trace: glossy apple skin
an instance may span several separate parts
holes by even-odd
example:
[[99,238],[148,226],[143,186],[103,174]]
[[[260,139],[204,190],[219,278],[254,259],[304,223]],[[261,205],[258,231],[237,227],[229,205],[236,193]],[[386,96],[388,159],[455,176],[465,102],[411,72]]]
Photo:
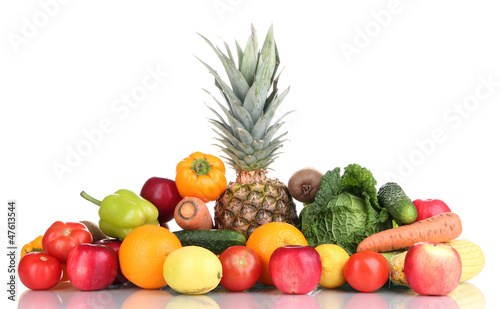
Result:
[[308,246],[290,245],[286,245],[275,250],[271,256],[269,264],[270,275],[277,288],[284,293],[291,294],[307,294],[314,290],[319,283],[321,277],[322,267],[320,255],[313,247]]
[[426,219],[441,213],[447,212],[451,212],[451,211],[447,204],[441,200],[437,199],[428,199],[424,200],[418,199],[413,201],[413,205],[414,204],[417,211],[417,216],[416,221],[418,221]]
[[118,271],[118,258],[114,250],[108,246],[97,244],[85,244],[87,243],[79,245],[72,250],[68,256],[67,267],[68,276],[71,283],[77,289],[85,291],[90,291],[103,289],[111,285],[115,279]]
[[157,177],[151,177],[144,184],[140,193],[140,196],[144,198],[156,206],[159,212],[159,215],[158,219],[161,224],[171,221],[174,217],[175,207],[182,199],[177,189],[175,181],[170,179]]
[[[105,245],[107,246],[114,250],[118,258],[119,253],[119,249],[121,245],[122,241],[118,239],[104,239],[96,242],[94,243],[97,244]],[[129,281],[122,273],[119,264],[119,259],[118,262],[118,268],[116,277],[114,281],[111,285],[121,285],[128,282]]]
[[404,269],[409,286],[416,292],[423,295],[446,295],[452,292],[458,286],[462,271],[462,264],[460,256],[456,249],[451,246],[437,242],[419,242],[410,247],[405,258]]

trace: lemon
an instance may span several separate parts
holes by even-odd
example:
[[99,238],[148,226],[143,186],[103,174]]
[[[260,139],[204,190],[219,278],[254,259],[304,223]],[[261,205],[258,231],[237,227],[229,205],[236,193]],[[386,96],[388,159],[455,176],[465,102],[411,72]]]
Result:
[[222,277],[222,266],[220,261],[216,255],[207,249],[197,246],[187,246],[178,249],[169,254],[166,259],[163,266],[163,275],[165,280],[170,287],[176,291],[183,294],[204,294],[214,289],[219,283]]
[[336,288],[341,286],[345,284],[346,282],[343,272],[343,268],[349,257],[348,253],[341,247],[337,245],[333,244],[325,244],[317,246],[316,249],[319,254],[321,259],[323,269],[319,285],[325,288]]

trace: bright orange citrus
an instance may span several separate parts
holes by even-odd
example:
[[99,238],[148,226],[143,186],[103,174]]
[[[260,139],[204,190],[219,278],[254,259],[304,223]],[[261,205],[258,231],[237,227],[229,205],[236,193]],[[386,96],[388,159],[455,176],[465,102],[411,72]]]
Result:
[[259,256],[262,266],[262,273],[259,282],[269,286],[275,286],[271,278],[269,271],[269,262],[271,255],[275,249],[285,245],[301,245],[306,246],[308,245],[307,241],[301,231],[292,225],[284,222],[271,222],[262,225],[253,231],[248,240],[246,246],[254,250]]
[[163,276],[163,265],[167,256],[175,250],[182,247],[180,241],[174,234],[164,227],[153,225],[145,225],[134,229],[126,236],[121,245],[119,251],[119,259],[121,271],[128,280],[141,288],[150,289],[157,289],[166,286],[167,284]]

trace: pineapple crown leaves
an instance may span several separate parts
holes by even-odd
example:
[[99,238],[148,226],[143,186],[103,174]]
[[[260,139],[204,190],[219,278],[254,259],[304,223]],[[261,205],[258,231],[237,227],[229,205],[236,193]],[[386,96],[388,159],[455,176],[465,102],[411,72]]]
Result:
[[234,57],[228,44],[224,42],[226,54],[219,48],[215,46],[203,35],[199,34],[213,50],[221,62],[230,81],[229,86],[215,70],[201,59],[197,58],[209,71],[215,78],[215,84],[220,91],[226,104],[222,104],[217,98],[208,91],[204,89],[211,96],[222,111],[223,115],[207,105],[214,114],[217,118],[208,120],[218,130],[214,130],[220,138],[215,139],[222,144],[218,145],[226,155],[225,159],[237,170],[266,170],[278,155],[277,150],[282,147],[284,133],[275,138],[274,136],[283,123],[283,118],[290,113],[286,113],[272,124],[276,111],[288,93],[289,87],[279,95],[277,85],[280,74],[276,75],[280,61],[277,47],[274,39],[273,26],[270,27],[262,47],[259,52],[256,31],[252,24],[251,33],[244,50],[236,41],[237,61]]

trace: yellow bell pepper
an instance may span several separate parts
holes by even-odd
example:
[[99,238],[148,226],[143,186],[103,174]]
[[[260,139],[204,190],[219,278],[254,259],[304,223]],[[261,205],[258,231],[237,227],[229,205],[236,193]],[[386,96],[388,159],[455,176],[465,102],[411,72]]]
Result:
[[217,199],[226,189],[227,185],[227,181],[225,177],[225,167],[223,162],[217,157],[212,155],[195,152],[177,164],[175,181],[179,194],[183,197],[195,197],[199,198],[206,203]]
[[25,256],[24,255],[30,252],[43,252],[42,240],[43,236],[41,235],[40,235],[32,241],[26,244],[22,247],[21,254],[21,258]]

